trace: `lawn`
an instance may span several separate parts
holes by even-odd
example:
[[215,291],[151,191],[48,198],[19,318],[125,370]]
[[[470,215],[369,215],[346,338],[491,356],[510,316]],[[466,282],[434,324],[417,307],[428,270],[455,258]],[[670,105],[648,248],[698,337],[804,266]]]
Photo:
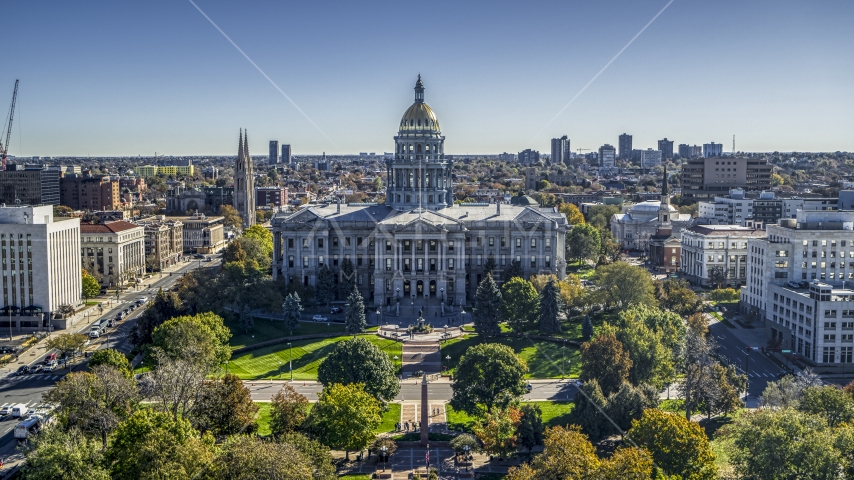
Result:
[[[229,373],[234,374],[245,380],[276,379],[289,379],[289,365],[291,350],[286,343],[282,343],[248,352],[232,358],[224,368],[228,368]],[[330,354],[338,342],[352,338],[350,335],[329,338],[302,340],[292,342],[292,352],[293,376],[294,380],[316,380],[318,367],[325,357]],[[394,362],[393,356],[402,357],[402,343],[372,335],[364,335],[365,338],[387,353],[399,370],[401,361]]]
[[[572,402],[561,402],[539,401],[537,402],[522,402],[522,404],[535,404],[541,408],[543,424],[548,427],[569,425],[569,415],[574,405]],[[464,412],[455,410],[448,404],[445,405],[448,422],[448,428],[452,430],[463,431],[470,431],[477,418]]]
[[452,373],[460,358],[469,347],[482,343],[498,343],[510,346],[516,354],[526,362],[529,371],[525,378],[561,378],[563,374],[567,374],[571,378],[577,378],[580,373],[580,354],[577,347],[569,345],[564,346],[556,343],[523,338],[504,337],[484,338],[477,335],[466,335],[461,338],[449,340],[442,345],[441,352],[442,359],[450,355],[450,368]]
[[[395,424],[400,421],[401,409],[401,404],[393,403],[389,405],[389,410],[383,413],[382,421],[380,425],[375,431],[377,433],[383,433],[395,431]],[[267,436],[271,435],[270,420],[272,402],[255,402],[260,408],[255,417],[259,427],[257,433],[262,436]],[[309,411],[314,404],[309,404]]]
[[[255,324],[253,329],[247,333],[242,330],[236,321],[226,321],[225,324],[231,330],[232,336],[229,342],[233,348],[238,348],[266,341],[289,336],[290,332],[284,328],[284,322],[263,318],[255,317]],[[344,324],[338,323],[330,323],[332,324],[313,322],[300,322],[299,328],[293,331],[294,335],[302,335],[332,333],[343,333],[345,330]]]

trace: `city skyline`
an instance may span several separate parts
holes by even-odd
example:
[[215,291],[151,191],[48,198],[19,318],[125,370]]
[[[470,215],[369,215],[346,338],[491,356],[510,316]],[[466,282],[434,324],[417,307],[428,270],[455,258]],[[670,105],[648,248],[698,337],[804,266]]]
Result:
[[[293,146],[293,155],[391,151],[400,113],[412,101],[412,85],[419,72],[424,77],[427,103],[435,110],[447,139],[448,154],[517,152],[529,148],[549,153],[550,139],[568,135],[574,149],[596,150],[604,144],[617,145],[619,133],[633,134],[633,148],[653,148],[665,136],[677,144],[721,143],[728,153],[734,134],[738,151],[854,151],[851,86],[845,80],[854,69],[849,52],[854,36],[845,26],[854,5],[830,1],[818,7],[793,1],[744,5],[735,1],[704,5],[663,1],[575,3],[543,2],[523,5],[434,2],[427,7],[378,2],[368,5],[280,4],[232,4],[198,0],[194,2],[148,2],[144,4],[15,3],[6,7],[10,38],[25,39],[9,52],[0,80],[0,110],[7,111],[15,78],[22,79],[9,153],[16,156],[82,156],[233,155],[235,130],[248,128],[250,152],[260,157],[272,139]],[[419,36],[412,30],[414,16],[429,27]],[[525,25],[538,25],[531,35],[519,34]]]

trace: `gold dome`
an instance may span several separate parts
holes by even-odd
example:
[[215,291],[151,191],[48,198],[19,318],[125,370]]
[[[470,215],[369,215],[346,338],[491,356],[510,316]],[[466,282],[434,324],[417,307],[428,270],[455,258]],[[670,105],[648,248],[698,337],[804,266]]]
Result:
[[432,109],[425,103],[416,102],[407,109],[402,118],[399,128],[400,132],[416,132],[421,131],[440,132],[439,124],[436,116]]

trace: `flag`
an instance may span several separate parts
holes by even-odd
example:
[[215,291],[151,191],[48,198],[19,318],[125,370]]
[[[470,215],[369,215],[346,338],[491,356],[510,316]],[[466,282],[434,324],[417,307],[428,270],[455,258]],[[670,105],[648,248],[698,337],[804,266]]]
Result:
[[429,450],[427,450],[426,455],[426,462],[428,466],[429,464]]

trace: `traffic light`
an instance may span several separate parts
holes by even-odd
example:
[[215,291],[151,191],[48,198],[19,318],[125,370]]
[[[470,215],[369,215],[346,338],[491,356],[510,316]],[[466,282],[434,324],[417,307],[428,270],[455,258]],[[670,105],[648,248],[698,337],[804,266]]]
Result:
[[763,354],[765,351],[765,347],[763,346],[761,348]]

